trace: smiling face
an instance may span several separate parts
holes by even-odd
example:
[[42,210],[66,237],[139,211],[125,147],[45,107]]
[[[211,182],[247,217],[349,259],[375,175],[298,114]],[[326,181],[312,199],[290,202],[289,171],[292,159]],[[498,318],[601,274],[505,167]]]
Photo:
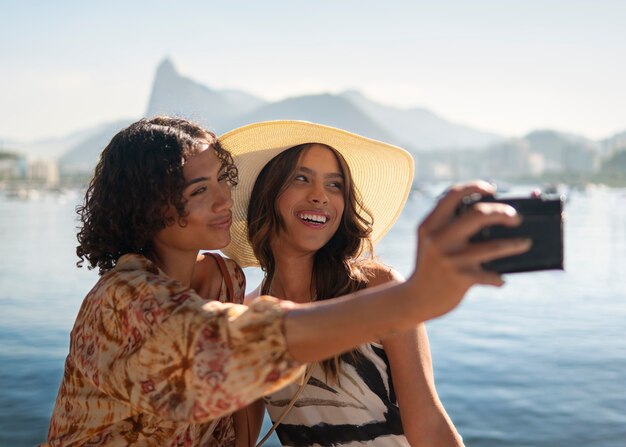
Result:
[[182,195],[185,202],[185,217],[180,217],[174,207],[170,206],[166,213],[166,217],[174,222],[157,233],[154,240],[156,249],[171,249],[181,252],[196,252],[202,249],[217,249],[225,247],[230,241],[231,211],[232,206],[231,191],[231,185],[228,173],[224,171],[223,164],[212,147],[206,145],[196,153],[191,156],[183,163],[183,171],[185,183]]
[[318,144],[312,144],[302,152],[295,169],[285,188],[277,200],[277,209],[282,222],[282,227],[279,233],[279,237],[273,238],[272,249],[273,253],[290,252],[313,253],[325,245],[336,232],[341,222],[344,210],[344,177],[337,159],[332,151],[325,146]]

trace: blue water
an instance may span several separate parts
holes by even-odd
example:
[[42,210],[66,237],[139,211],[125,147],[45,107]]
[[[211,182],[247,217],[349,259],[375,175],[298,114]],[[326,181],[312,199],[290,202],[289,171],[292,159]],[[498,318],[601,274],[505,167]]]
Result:
[[[457,310],[428,324],[437,386],[442,401],[468,446],[584,446],[607,447],[626,446],[626,288],[622,285],[626,272],[626,190],[598,190],[573,194],[566,206],[566,271],[511,275],[503,289],[475,288]],[[96,280],[96,273],[75,267],[75,205],[78,195],[62,197],[42,197],[28,201],[15,201],[0,197],[0,446],[28,446],[43,441],[60,379],[71,326],[84,295]],[[412,270],[416,223],[433,203],[432,196],[412,196],[397,225],[377,248],[382,259],[406,275]],[[260,280],[258,271],[247,270],[251,286]]]

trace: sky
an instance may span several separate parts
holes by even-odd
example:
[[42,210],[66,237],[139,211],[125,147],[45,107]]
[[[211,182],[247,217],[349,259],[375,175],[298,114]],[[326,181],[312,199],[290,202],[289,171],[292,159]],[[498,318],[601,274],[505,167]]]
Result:
[[105,2],[0,0],[0,141],[26,141],[63,136],[104,123],[141,117],[145,113],[157,64],[168,56],[181,74],[214,89],[240,89],[272,101],[291,96],[356,89],[380,103],[400,107],[423,107],[455,123],[510,136],[520,136],[534,129],[551,129],[578,134],[598,140],[626,129],[626,0],[504,0],[372,1],[366,0],[160,1],[109,1]]

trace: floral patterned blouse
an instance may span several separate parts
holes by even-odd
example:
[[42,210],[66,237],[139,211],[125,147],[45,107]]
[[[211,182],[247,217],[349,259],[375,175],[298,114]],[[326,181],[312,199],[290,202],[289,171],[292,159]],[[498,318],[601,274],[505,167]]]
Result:
[[[121,257],[115,268],[103,275],[84,300],[71,334],[69,355],[66,360],[64,374],[50,423],[47,446],[228,446],[234,444],[234,428],[230,414],[262,396],[285,386],[301,374],[303,368],[288,355],[282,324],[286,306],[274,298],[262,297],[247,306],[226,302],[226,287],[223,283],[219,301],[208,301],[169,277],[143,256],[129,253]],[[235,290],[235,302],[242,303],[246,281],[240,268],[232,261],[226,260]]]

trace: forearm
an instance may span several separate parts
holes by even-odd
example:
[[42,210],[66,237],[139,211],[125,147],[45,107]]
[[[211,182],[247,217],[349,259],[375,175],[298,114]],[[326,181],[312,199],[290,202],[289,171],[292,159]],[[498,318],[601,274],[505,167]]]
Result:
[[285,333],[289,352],[294,359],[303,362],[318,361],[346,351],[356,346],[388,335],[393,332],[405,330],[428,318],[420,309],[419,303],[408,283],[393,285],[385,285],[360,291],[341,298],[296,307],[288,312],[285,318]]
[[247,447],[255,445],[261,429],[263,420],[265,406],[263,400],[259,399],[246,407],[234,413],[233,417],[235,429],[236,441],[236,447]]
[[422,413],[420,418],[407,424],[403,423],[408,440],[413,447],[463,447],[464,445],[462,438],[451,420],[442,405],[439,404]]

